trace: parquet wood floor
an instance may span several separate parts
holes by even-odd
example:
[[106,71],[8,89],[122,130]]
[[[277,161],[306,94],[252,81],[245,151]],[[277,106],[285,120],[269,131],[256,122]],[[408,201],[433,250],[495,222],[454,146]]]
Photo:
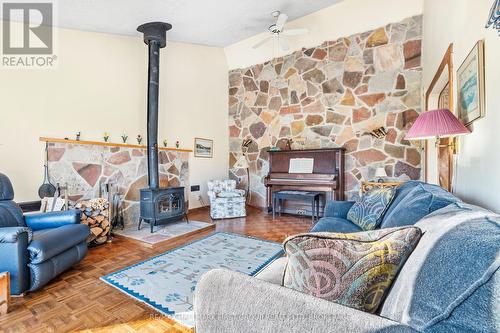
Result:
[[[99,277],[146,259],[180,245],[207,235],[208,233],[190,236],[171,244],[152,249],[123,238],[115,238],[113,242],[97,248],[90,249],[86,258],[72,269],[64,273],[41,290],[13,300],[8,314],[0,317],[0,332],[192,332],[186,328],[99,280]],[[216,230],[247,235],[263,239],[282,242],[287,236],[306,231],[311,227],[310,219],[286,215],[273,221],[271,216],[255,208],[249,208],[247,218],[220,220],[216,221]],[[192,211],[189,215],[191,220],[210,221],[207,208]]]

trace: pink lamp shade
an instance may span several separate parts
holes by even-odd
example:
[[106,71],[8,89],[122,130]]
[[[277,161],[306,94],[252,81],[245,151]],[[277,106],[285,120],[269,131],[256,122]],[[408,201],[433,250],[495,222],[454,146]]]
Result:
[[465,127],[448,109],[439,109],[421,113],[406,135],[405,140],[420,140],[438,137],[440,138],[460,135],[469,134],[470,130]]

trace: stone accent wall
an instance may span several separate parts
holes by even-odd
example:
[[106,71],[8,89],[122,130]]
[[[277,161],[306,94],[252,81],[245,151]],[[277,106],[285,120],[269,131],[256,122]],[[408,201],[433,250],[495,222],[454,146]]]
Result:
[[[346,165],[346,186],[348,199],[357,195],[360,181],[372,178],[377,167],[384,166],[389,176],[400,179],[421,179],[421,153],[404,140],[405,134],[421,110],[421,58],[422,16],[415,16],[380,28],[333,41],[328,41],[317,47],[298,51],[293,54],[247,68],[229,71],[229,117],[230,149],[229,164],[231,169],[240,154],[242,140],[249,138],[253,141],[248,150],[251,175],[252,205],[265,206],[265,190],[262,179],[268,172],[268,157],[266,151],[270,146],[286,147],[287,138],[296,141],[292,148],[322,148],[343,146],[347,148]],[[388,131],[386,138],[377,139],[368,134],[373,130],[382,126]],[[230,169],[230,178],[246,181],[245,170]]]
[[[68,183],[70,199],[74,201],[82,199],[86,200],[99,197],[100,191],[100,185],[108,183],[118,188],[119,193],[123,194],[125,225],[137,224],[139,220],[139,205],[140,195],[139,190],[148,186],[146,149],[92,145],[86,145],[59,143],[49,143],[48,154],[50,179],[53,184],[58,182],[62,185]],[[188,170],[189,152],[159,151],[159,159],[160,183],[162,187],[173,186],[184,186],[186,199],[189,198],[188,193],[189,183]]]

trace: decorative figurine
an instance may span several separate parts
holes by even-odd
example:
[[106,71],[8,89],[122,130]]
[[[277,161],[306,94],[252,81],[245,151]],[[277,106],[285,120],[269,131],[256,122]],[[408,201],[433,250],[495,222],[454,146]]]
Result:
[[163,142],[164,147],[166,148],[168,146],[168,142],[167,139],[164,139]]
[[127,142],[128,136],[126,133],[123,133],[121,137],[124,144]]
[[138,134],[136,139],[139,146],[140,144],[141,146],[142,139],[143,139],[141,135],[139,134]]
[[76,141],[80,141],[81,133],[80,131],[76,133]]
[[179,148],[180,144],[179,140],[177,140],[175,144],[176,148]]
[[104,142],[108,142],[110,137],[108,132],[105,132],[103,137],[104,141]]

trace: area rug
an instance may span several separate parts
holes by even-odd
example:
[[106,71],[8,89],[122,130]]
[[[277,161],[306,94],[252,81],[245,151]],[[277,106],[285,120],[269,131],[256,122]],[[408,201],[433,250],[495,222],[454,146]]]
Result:
[[129,267],[102,277],[100,279],[134,298],[152,307],[158,311],[189,327],[194,327],[193,298],[196,285],[202,274],[212,269],[221,268],[239,272],[253,276],[271,262],[283,254],[281,244],[234,234],[218,232]]
[[187,224],[184,220],[179,222],[171,223],[164,225],[154,226],[154,232],[151,234],[149,224],[145,223],[142,226],[141,230],[137,230],[137,224],[134,224],[127,226],[122,230],[114,228],[113,233],[119,236],[127,237],[139,241],[143,242],[151,246],[159,245],[177,238],[210,229],[216,227],[213,223],[194,221],[190,221]]

